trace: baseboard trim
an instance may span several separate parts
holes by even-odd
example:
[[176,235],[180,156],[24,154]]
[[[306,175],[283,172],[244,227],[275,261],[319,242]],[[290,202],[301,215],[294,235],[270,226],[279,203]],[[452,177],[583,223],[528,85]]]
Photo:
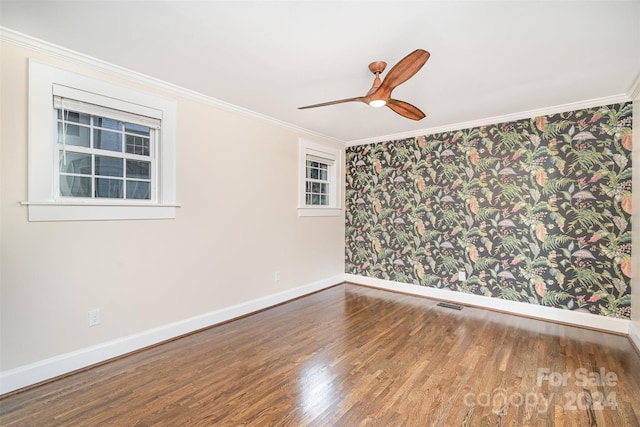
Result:
[[428,297],[449,302],[463,304],[549,321],[620,334],[629,335],[631,323],[627,320],[612,318],[584,313],[564,310],[519,302],[505,300],[443,289],[421,286],[350,274],[345,274],[345,280],[351,283]]
[[148,330],[142,332],[43,360],[6,371],[0,373],[0,396],[5,394],[59,377],[79,370],[189,333],[263,310],[268,308],[344,282],[344,274],[331,277],[275,294],[270,295],[218,310]]
[[640,356],[640,330],[635,326],[634,322],[630,322],[629,325],[629,333],[628,335],[630,340],[635,348],[635,349],[639,356]]

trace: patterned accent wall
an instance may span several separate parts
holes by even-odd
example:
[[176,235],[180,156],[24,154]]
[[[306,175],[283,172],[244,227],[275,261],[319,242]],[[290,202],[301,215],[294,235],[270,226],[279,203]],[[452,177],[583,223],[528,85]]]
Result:
[[[630,319],[631,285],[631,164],[632,104],[625,103],[407,139],[350,147],[346,150],[346,273],[481,295],[626,319]],[[466,271],[467,281],[458,280],[458,271]]]

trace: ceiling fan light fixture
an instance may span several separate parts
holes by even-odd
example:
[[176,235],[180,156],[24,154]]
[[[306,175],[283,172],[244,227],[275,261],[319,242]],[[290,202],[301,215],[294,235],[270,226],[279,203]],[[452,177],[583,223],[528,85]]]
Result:
[[356,101],[366,103],[373,107],[379,108],[385,106],[389,107],[391,110],[404,117],[413,120],[421,120],[426,115],[416,107],[406,102],[391,98],[392,91],[399,85],[403,83],[415,75],[426,62],[430,56],[429,52],[421,49],[417,49],[406,56],[393,66],[381,82],[380,75],[384,70],[387,64],[383,61],[372,62],[369,66],[369,70],[375,75],[374,82],[371,88],[364,96],[343,99],[299,107],[299,109],[306,109],[326,106]]

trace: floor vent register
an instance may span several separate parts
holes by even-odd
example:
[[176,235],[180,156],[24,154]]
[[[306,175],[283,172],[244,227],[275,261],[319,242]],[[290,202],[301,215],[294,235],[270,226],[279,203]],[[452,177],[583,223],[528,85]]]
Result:
[[462,310],[463,307],[459,305],[455,304],[448,303],[444,302],[441,302],[437,304],[439,306],[457,310]]

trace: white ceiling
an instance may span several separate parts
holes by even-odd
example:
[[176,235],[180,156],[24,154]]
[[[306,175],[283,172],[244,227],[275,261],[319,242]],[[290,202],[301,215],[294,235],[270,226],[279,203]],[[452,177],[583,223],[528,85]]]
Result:
[[[254,1],[60,1],[0,0],[0,26],[133,70],[267,116],[347,142],[381,136],[399,134],[627,93],[640,72],[640,1],[412,1]],[[394,90],[393,97],[417,105],[428,117],[417,122],[403,118],[387,108],[374,109],[362,103],[350,103],[298,111],[299,106],[364,95],[374,80],[367,67],[371,61],[384,60],[391,66],[418,47],[429,51],[432,57],[414,77]]]

